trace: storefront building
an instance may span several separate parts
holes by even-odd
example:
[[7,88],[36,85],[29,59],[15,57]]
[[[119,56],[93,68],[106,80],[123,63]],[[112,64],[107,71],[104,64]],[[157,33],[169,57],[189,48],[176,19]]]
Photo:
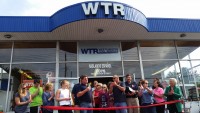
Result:
[[178,81],[178,84],[181,88],[185,98],[190,98],[194,100],[199,97],[200,77],[200,20],[186,19],[148,18],[140,11],[123,3],[111,2],[104,2],[95,1],[79,3],[62,9],[49,17],[16,17],[0,16],[0,101],[0,105],[2,105],[5,111],[11,111],[13,93],[17,90],[18,86],[21,82],[25,82],[31,86],[30,80],[39,78],[44,83],[53,81],[56,90],[59,86],[59,81],[65,79],[71,81],[71,87],[77,82],[80,75],[85,74],[89,76],[91,82],[95,80],[106,83],[113,80],[110,78],[115,74],[119,75],[123,80],[126,74],[130,73],[137,82],[142,78],[148,79],[152,86],[153,78],[158,78],[165,84],[169,78],[175,77]]

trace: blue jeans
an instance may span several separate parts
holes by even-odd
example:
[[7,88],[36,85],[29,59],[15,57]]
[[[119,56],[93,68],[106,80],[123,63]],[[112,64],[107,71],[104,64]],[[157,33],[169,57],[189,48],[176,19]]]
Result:
[[[92,103],[85,102],[81,102],[80,105],[80,107],[89,108],[93,108]],[[80,113],[93,113],[93,110],[80,110]]]
[[[156,107],[152,106],[153,107],[142,108],[143,113],[156,113]],[[142,106],[152,105],[151,104],[151,103],[143,103]]]
[[[119,103],[114,103],[114,106],[117,107],[126,107],[127,106],[126,102],[117,102]],[[127,109],[119,109],[115,111],[117,112],[115,113],[127,113]]]

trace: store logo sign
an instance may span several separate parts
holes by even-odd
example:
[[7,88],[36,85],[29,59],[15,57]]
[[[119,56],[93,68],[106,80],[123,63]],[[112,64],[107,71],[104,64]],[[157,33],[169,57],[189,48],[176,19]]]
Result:
[[82,54],[109,54],[118,53],[118,48],[82,48],[81,51]]
[[[107,61],[105,62],[110,61],[121,61],[120,47],[119,42],[99,41],[94,41],[92,42],[80,42],[78,48],[79,46],[78,50],[78,54],[79,62],[92,62],[103,61],[101,62]],[[101,67],[103,67],[106,65],[101,65]],[[92,65],[89,66],[92,67]],[[98,72],[100,72],[99,69]],[[97,66],[96,64],[95,66]],[[98,66],[100,66],[99,64]]]
[[86,3],[82,3],[82,7],[85,14],[86,15],[91,15],[89,14],[96,15],[98,10],[100,10],[103,6],[104,10],[105,15],[109,15],[110,11],[110,8],[114,9],[113,10],[113,15],[117,16],[118,15],[124,16],[124,7],[123,5],[118,3],[102,2],[97,2],[93,3],[88,3],[86,6]]

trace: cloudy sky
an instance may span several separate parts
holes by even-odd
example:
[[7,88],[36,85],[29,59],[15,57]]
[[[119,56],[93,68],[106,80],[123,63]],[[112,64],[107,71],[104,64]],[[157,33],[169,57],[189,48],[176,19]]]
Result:
[[[147,17],[154,17],[175,18],[187,18],[200,19],[200,0],[103,0],[106,1],[113,1],[122,2],[131,6],[132,6],[137,9],[144,13]],[[95,1],[93,0],[0,0],[0,16],[50,16],[60,9],[67,6],[77,3],[85,1]]]

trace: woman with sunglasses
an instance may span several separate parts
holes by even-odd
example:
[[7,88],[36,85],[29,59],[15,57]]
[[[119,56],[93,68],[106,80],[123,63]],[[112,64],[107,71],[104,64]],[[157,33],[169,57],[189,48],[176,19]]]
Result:
[[[141,83],[142,85],[141,89],[140,87],[139,95],[141,98],[141,105],[144,106],[152,105],[154,103],[153,94],[152,88],[151,90],[148,86],[148,81],[147,80],[143,80]],[[156,113],[156,109],[153,105],[152,107],[141,108],[143,109],[142,112],[145,113]]]
[[30,110],[29,103],[32,101],[31,96],[28,90],[26,90],[26,88],[25,83],[24,85],[23,83],[19,85],[18,90],[18,91],[15,95],[15,102],[16,104],[15,109],[15,113],[30,113]]
[[[102,83],[97,83],[97,85],[94,91],[93,92],[94,101],[95,105],[95,108],[99,108],[99,103],[100,105],[99,98],[99,94],[102,90]],[[99,110],[95,110],[92,112],[96,113],[99,113]]]

